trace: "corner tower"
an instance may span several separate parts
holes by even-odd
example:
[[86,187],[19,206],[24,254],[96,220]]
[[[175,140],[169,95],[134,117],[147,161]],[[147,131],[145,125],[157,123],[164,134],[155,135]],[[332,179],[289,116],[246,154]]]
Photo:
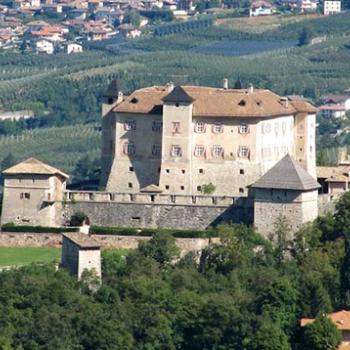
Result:
[[261,234],[267,237],[274,231],[273,223],[281,216],[287,220],[291,233],[295,233],[304,223],[315,220],[318,215],[318,189],[320,186],[314,178],[296,161],[288,154],[251,186],[254,191],[254,225]]

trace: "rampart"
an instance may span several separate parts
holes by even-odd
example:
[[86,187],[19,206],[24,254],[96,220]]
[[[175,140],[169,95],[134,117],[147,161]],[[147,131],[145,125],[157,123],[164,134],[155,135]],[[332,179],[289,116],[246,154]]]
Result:
[[[0,247],[53,247],[60,248],[62,245],[62,235],[58,233],[17,233],[0,232]],[[98,241],[102,249],[136,249],[140,242],[147,241],[151,237],[131,236],[105,235],[91,235],[94,239]],[[181,255],[184,255],[189,252],[198,252],[207,246],[208,246],[209,242],[218,242],[219,238],[176,238],[176,245],[181,249]]]
[[253,222],[253,199],[246,197],[211,196],[201,195],[196,196],[182,195],[150,194],[146,193],[124,194],[119,193],[76,191],[66,191],[66,199],[63,206],[63,219],[68,220],[73,213],[79,211],[83,211],[90,219],[94,225],[129,227],[156,228],[183,229],[191,229],[200,230],[221,223],[239,223],[241,222],[249,224]]

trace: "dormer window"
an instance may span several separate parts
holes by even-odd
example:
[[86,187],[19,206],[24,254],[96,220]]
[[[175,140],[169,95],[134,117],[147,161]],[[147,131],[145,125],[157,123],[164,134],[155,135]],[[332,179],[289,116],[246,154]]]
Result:
[[198,133],[205,133],[206,129],[206,127],[205,123],[201,121],[197,121],[195,125],[195,132]]
[[124,129],[125,131],[136,130],[136,122],[133,120],[127,120],[124,124]]
[[136,104],[137,102],[138,104],[138,99],[135,97],[133,97],[130,101],[130,103]]
[[244,107],[246,105],[246,101],[243,99],[239,101],[238,105],[242,107]]
[[223,125],[221,123],[217,123],[215,124],[214,124],[212,128],[212,132],[216,134],[221,133],[223,133]]

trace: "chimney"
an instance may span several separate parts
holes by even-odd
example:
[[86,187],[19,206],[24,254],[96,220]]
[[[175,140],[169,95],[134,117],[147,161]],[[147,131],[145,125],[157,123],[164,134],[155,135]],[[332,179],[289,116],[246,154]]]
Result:
[[282,97],[281,100],[283,103],[285,108],[288,108],[289,106],[289,102],[288,97]]
[[225,78],[223,80],[223,89],[226,89],[224,90],[228,89],[228,80],[229,79]]
[[253,84],[250,84],[249,87],[249,93],[253,93],[254,92],[254,88]]
[[166,84],[167,91],[171,92],[174,88],[174,83],[172,82],[170,82]]

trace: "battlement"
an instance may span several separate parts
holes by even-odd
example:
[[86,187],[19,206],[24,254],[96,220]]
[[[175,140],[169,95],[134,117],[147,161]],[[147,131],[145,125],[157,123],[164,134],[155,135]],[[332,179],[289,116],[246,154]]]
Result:
[[[174,195],[155,193],[118,193],[94,191],[71,191],[67,190],[65,193],[65,198],[66,202],[105,202],[141,204],[165,205],[200,206],[228,207],[234,205],[236,205],[242,202],[242,197],[241,197],[206,195],[190,195],[172,194]],[[244,201],[246,203],[246,197]]]

